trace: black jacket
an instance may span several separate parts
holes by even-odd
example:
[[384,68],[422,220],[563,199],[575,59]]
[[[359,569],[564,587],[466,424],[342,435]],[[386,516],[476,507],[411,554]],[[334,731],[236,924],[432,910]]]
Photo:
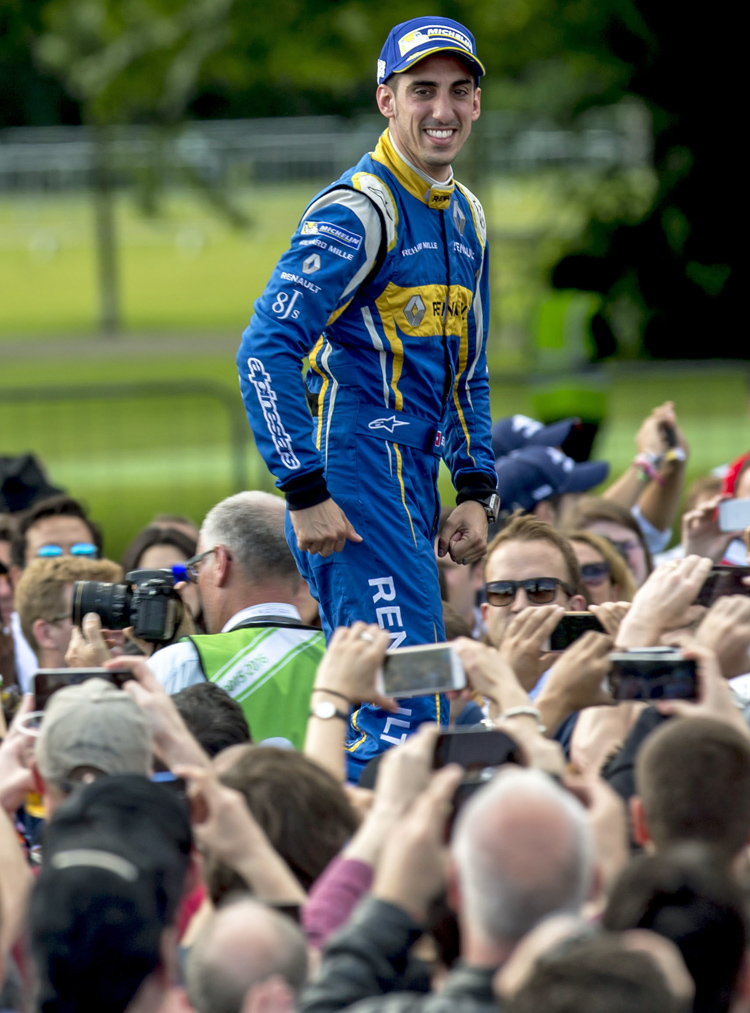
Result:
[[319,978],[303,992],[299,1007],[300,1013],[333,1013],[344,1010],[354,1013],[502,1013],[502,1006],[492,993],[492,979],[496,970],[459,965],[448,975],[443,990],[437,994],[403,990],[405,978],[410,973],[409,950],[422,933],[421,927],[402,908],[369,897],[361,903],[350,920],[325,946]]

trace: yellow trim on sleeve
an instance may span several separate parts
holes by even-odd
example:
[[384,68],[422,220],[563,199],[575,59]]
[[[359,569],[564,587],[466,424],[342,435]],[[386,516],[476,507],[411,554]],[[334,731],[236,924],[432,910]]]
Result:
[[466,443],[466,451],[467,455],[476,468],[476,462],[470,451],[470,435],[468,430],[460,401],[459,392],[459,383],[462,376],[465,373],[468,362],[468,334],[465,328],[460,338],[459,360],[458,367],[453,387],[453,399],[465,437]]
[[345,311],[352,301],[354,297],[352,296],[349,300],[336,310],[332,313],[328,319],[326,326],[329,326],[339,318],[341,314]]
[[322,369],[318,366],[317,359],[323,347],[325,337],[321,334],[309,356],[310,367],[320,376],[322,377],[323,381],[318,397],[317,410],[317,423],[316,448],[320,451],[321,445],[323,422],[323,411],[325,396],[329,383],[329,378]]

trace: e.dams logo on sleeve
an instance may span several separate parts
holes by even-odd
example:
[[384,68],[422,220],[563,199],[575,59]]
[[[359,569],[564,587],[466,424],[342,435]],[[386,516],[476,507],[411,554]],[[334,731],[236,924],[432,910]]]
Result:
[[360,235],[349,231],[341,227],[325,221],[305,221],[302,226],[301,235],[324,235],[330,237],[347,246],[351,249],[359,249],[361,245],[363,237]]

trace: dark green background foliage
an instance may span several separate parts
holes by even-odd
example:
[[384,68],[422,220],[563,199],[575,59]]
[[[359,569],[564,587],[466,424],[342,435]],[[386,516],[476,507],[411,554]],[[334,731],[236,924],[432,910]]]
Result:
[[[596,210],[573,252],[606,259],[606,272],[595,271],[611,316],[628,317],[643,352],[664,357],[743,356],[744,346],[739,345],[738,208],[742,206],[737,153],[740,33],[726,1],[695,11],[672,0],[530,0],[373,3],[368,0],[279,0],[271,5],[242,0],[5,0],[0,10],[0,125],[133,122],[179,123],[181,119],[354,112],[371,109],[375,60],[384,36],[395,21],[430,11],[460,19],[472,28],[489,71],[484,98],[488,107],[513,108],[567,123],[590,106],[615,104],[631,95],[648,108],[653,126],[653,161],[660,183],[649,209],[608,216]],[[582,270],[578,286],[591,287],[595,282]]]

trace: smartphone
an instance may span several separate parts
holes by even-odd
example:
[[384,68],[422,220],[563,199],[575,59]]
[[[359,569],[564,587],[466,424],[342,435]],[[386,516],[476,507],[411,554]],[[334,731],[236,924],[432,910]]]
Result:
[[596,616],[588,611],[565,613],[557,626],[550,635],[549,647],[550,651],[564,651],[587,631],[592,630],[605,633],[604,628]]
[[718,508],[718,516],[719,530],[723,532],[743,531],[750,526],[750,498],[742,499],[727,499],[720,502]]
[[667,444],[668,448],[672,449],[677,446],[677,434],[675,429],[670,423],[662,422],[658,425],[661,431]]
[[730,595],[741,595],[750,596],[750,587],[743,583],[743,578],[750,577],[750,566],[719,565],[712,568],[694,603],[709,607],[720,597]]
[[696,662],[692,659],[686,659],[679,649],[671,647],[650,647],[612,653],[609,657],[611,666],[607,679],[607,687],[616,701],[696,700],[698,693]]
[[450,763],[456,763],[463,767],[468,774],[475,775],[488,768],[498,767],[507,763],[525,765],[520,748],[516,742],[502,730],[486,728],[481,726],[475,726],[454,728],[440,734],[437,740],[433,760],[433,769],[439,769]]
[[113,670],[101,668],[65,668],[61,669],[39,669],[32,678],[32,691],[34,695],[37,710],[44,710],[51,696],[60,689],[72,685],[77,685],[93,678],[100,678],[111,683],[121,690],[126,682],[134,678],[130,670]]
[[466,685],[466,678],[462,663],[449,644],[440,643],[400,648],[386,652],[383,666],[377,678],[377,690],[384,695],[399,698],[427,695],[463,689]]

